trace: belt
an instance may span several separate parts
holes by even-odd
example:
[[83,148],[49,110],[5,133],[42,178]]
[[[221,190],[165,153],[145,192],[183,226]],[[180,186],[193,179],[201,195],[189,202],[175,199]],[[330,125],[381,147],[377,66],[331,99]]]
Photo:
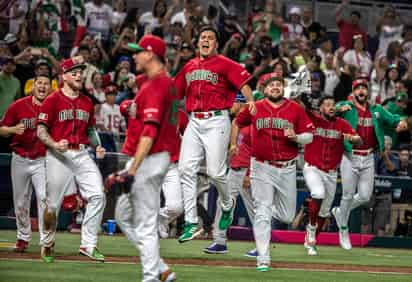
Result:
[[198,119],[208,119],[215,116],[222,116],[223,114],[223,110],[216,110],[216,111],[198,112],[192,112],[194,117]]
[[295,165],[296,163],[296,159],[293,159],[288,161],[284,161],[268,160],[264,160],[256,159],[257,161],[274,166],[280,168],[284,168]]
[[247,169],[244,167],[231,167],[231,169],[235,171],[239,171],[243,169]]
[[86,149],[86,145],[84,144],[68,144],[68,149],[71,150],[82,150]]
[[372,149],[362,150],[358,150],[354,149],[352,150],[352,154],[356,155],[365,156],[366,156],[374,152],[374,149],[370,148]]

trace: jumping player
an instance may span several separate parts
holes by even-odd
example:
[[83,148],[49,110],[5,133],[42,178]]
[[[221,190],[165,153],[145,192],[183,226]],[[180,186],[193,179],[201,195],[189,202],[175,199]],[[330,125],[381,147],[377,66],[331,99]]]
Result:
[[341,166],[342,183],[343,191],[342,198],[339,207],[332,208],[332,213],[336,220],[339,230],[339,234],[340,244],[342,248],[348,250],[352,248],[349,234],[348,223],[350,212],[357,207],[369,201],[373,191],[375,170],[374,153],[376,149],[381,153],[384,149],[384,126],[395,128],[397,132],[407,129],[407,124],[405,120],[400,120],[399,115],[393,115],[387,111],[380,105],[370,105],[368,102],[369,92],[367,80],[361,78],[353,81],[352,85],[353,101],[342,101],[337,104],[337,111],[352,127],[362,139],[362,144],[353,146],[348,142],[345,141],[345,153],[342,159]]
[[2,121],[0,129],[0,135],[5,137],[12,136],[11,148],[13,149],[11,164],[11,173],[13,189],[13,200],[16,218],[17,232],[17,241],[15,247],[15,251],[22,252],[28,247],[31,237],[30,207],[32,191],[32,186],[36,193],[38,216],[38,224],[40,236],[40,243],[44,239],[43,216],[45,205],[46,192],[45,173],[45,158],[46,149],[43,143],[37,138],[36,131],[36,123],[40,108],[50,89],[50,78],[45,75],[39,75],[34,78],[32,95],[20,99],[13,103],[8,109]]
[[[311,142],[313,137],[313,125],[302,107],[295,102],[284,98],[284,79],[279,73],[269,73],[262,79],[262,83],[265,99],[256,103],[256,114],[252,114],[248,108],[242,111],[235,120],[234,126],[232,126],[233,136],[237,136],[239,128],[251,126],[251,169],[250,176],[252,195],[255,202],[255,220],[253,228],[257,251],[257,271],[268,271],[270,267],[270,255],[271,221],[272,215],[277,219],[286,223],[292,222],[296,208],[296,160],[298,152],[298,144],[307,144]],[[272,206],[275,207],[272,213]]]
[[115,216],[120,227],[127,237],[140,252],[143,276],[142,281],[173,281],[175,276],[160,258],[159,249],[158,225],[160,204],[160,190],[170,164],[170,158],[178,151],[177,140],[177,127],[178,103],[176,90],[172,79],[168,76],[163,63],[167,46],[161,38],[151,35],[144,35],[138,44],[128,44],[135,53],[134,55],[137,71],[144,71],[148,78],[142,85],[134,100],[136,110],[135,119],[129,119],[126,141],[121,151],[132,158],[126,165],[128,177],[132,184],[130,193],[124,194],[119,198],[116,207]]
[[251,76],[241,65],[223,56],[217,54],[219,36],[217,31],[211,26],[204,26],[200,31],[197,45],[199,49],[200,56],[190,60],[176,76],[175,81],[179,95],[186,98],[186,109],[190,116],[189,123],[183,137],[179,162],[184,202],[185,218],[185,225],[184,232],[179,238],[180,244],[190,240],[203,233],[198,224],[196,205],[197,174],[201,163],[206,158],[208,176],[217,189],[221,200],[222,214],[218,226],[222,230],[226,230],[232,223],[234,202],[227,187],[227,150],[229,143],[231,125],[228,111],[233,104],[236,92],[240,89],[249,104],[249,109],[252,113],[255,109],[251,90],[247,83]]
[[309,222],[306,229],[305,245],[308,255],[317,255],[316,242],[316,237],[324,225],[326,218],[330,216],[330,211],[334,198],[336,190],[337,171],[336,170],[341,161],[344,150],[343,141],[347,140],[352,143],[360,143],[361,139],[352,128],[347,121],[335,116],[335,102],[333,97],[329,96],[323,96],[319,103],[319,114],[307,109],[307,113],[315,127],[313,141],[305,146],[304,153],[305,164],[303,170],[304,179],[311,194],[311,199],[308,204]]
[[102,177],[96,164],[90,156],[87,149],[90,143],[96,147],[96,157],[104,157],[104,150],[99,144],[97,134],[94,129],[94,110],[92,101],[81,92],[82,86],[81,74],[85,66],[81,56],[65,60],[61,64],[62,77],[64,85],[55,92],[48,96],[41,107],[38,119],[37,132],[38,138],[47,146],[46,163],[46,186],[47,208],[44,217],[46,235],[42,243],[41,258],[46,262],[54,262],[53,249],[55,240],[56,224],[60,206],[66,190],[74,186],[74,180],[79,187],[82,198],[87,201],[86,211],[82,225],[80,253],[94,260],[104,261],[104,257],[97,249],[97,234],[99,230],[105,205],[105,195],[103,191]]

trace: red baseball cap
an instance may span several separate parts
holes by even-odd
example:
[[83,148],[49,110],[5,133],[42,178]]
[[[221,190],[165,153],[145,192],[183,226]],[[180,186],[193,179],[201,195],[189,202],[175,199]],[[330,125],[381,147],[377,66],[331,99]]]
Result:
[[85,69],[86,67],[85,63],[84,65],[84,60],[82,56],[76,56],[62,61],[60,65],[61,70],[64,74],[65,73],[74,69],[78,68]]
[[165,57],[166,49],[166,45],[164,41],[160,37],[153,35],[149,34],[143,36],[138,43],[139,44],[132,43],[128,43],[128,47],[137,53],[144,50],[153,52],[155,54],[159,57],[163,59]]
[[259,79],[258,83],[264,87],[272,81],[276,80],[284,82],[284,79],[280,72],[273,72],[271,73],[263,74]]
[[116,85],[112,84],[107,86],[106,86],[104,90],[104,91],[106,95],[111,94],[117,95],[117,91],[118,89]]
[[359,78],[355,79],[352,83],[352,90],[355,90],[357,87],[362,86],[360,85],[367,87],[365,88],[369,88],[368,80],[367,80],[363,78]]

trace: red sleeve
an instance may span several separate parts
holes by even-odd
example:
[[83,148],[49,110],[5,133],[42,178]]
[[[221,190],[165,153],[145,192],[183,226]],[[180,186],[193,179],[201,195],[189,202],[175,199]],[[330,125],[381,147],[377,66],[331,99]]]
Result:
[[182,69],[182,70],[178,72],[174,79],[175,86],[177,90],[178,96],[179,99],[183,99],[185,97],[185,93],[187,85],[186,86],[185,72],[185,68]]
[[345,24],[345,21],[341,19],[337,21],[336,22],[336,23],[340,30],[341,29],[342,29]]
[[7,110],[3,117],[3,118],[0,123],[0,126],[6,126],[8,127],[15,126],[18,122],[16,115],[17,111],[17,108],[15,103],[13,103]]
[[340,119],[341,121],[341,127],[342,133],[347,134],[353,135],[357,135],[357,134],[353,128],[351,126],[346,120]]
[[158,131],[158,127],[155,125],[150,123],[146,123],[143,128],[141,136],[145,136],[154,139],[157,137]]
[[95,110],[93,104],[91,104],[90,116],[89,119],[88,123],[88,127],[94,127],[96,125]]
[[54,109],[56,105],[55,103],[55,99],[53,99],[53,96],[48,96],[50,97],[46,98],[41,107],[40,110],[38,118],[38,124],[43,124],[47,126],[48,127],[53,123],[56,117],[56,115]]
[[297,105],[298,116],[297,123],[295,131],[296,134],[306,133],[307,132],[311,132],[314,130],[314,126],[312,122],[309,118],[305,111],[302,107],[298,106]]
[[229,59],[227,59],[225,63],[226,75],[226,77],[231,84],[237,89],[240,90],[241,88],[251,77],[250,73],[242,66],[238,63]]
[[245,107],[238,115],[235,120],[236,123],[240,128],[245,127],[250,125],[252,121],[252,116],[249,111],[249,108],[247,107]]
[[157,89],[153,89],[153,87],[146,87],[141,90],[145,92],[138,94],[143,97],[141,106],[141,112],[143,112],[143,123],[151,123],[160,124],[162,113],[167,109],[164,109],[163,97],[163,93],[159,91],[160,87]]

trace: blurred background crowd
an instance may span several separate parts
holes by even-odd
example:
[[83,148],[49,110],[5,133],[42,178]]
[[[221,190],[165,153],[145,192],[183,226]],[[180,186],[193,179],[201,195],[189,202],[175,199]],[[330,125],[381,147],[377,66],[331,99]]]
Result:
[[[313,99],[332,94],[337,101],[351,99],[352,80],[360,76],[369,78],[370,84],[370,103],[380,103],[391,112],[412,118],[412,6],[406,1],[396,1],[389,5],[389,1],[327,1],[329,9],[319,7],[317,1],[246,0],[242,1],[158,0],[151,1],[123,0],[0,0],[0,119],[14,100],[31,94],[34,74],[47,72],[53,79],[52,88],[56,90],[59,84],[59,62],[63,59],[80,53],[88,63],[84,75],[84,90],[95,101],[97,125],[106,150],[110,152],[119,151],[127,125],[119,110],[119,105],[123,100],[133,98],[139,87],[139,81],[127,43],[136,41],[144,34],[150,33],[163,37],[167,44],[167,67],[173,77],[184,64],[196,55],[195,39],[202,24],[213,24],[220,32],[219,50],[224,55],[244,65],[253,76],[251,83],[253,89],[262,74],[278,71],[287,79],[305,65],[311,73]],[[400,134],[391,134],[386,137],[386,151],[377,157],[376,174],[395,177],[412,177],[411,157],[412,153],[410,132]],[[395,201],[411,202],[412,198],[405,192],[377,192],[369,207],[364,209],[365,232],[390,232],[389,221],[373,224],[376,212]],[[364,14],[368,4],[378,9],[371,27],[371,13]],[[8,139],[1,139],[0,150],[9,153]]]

